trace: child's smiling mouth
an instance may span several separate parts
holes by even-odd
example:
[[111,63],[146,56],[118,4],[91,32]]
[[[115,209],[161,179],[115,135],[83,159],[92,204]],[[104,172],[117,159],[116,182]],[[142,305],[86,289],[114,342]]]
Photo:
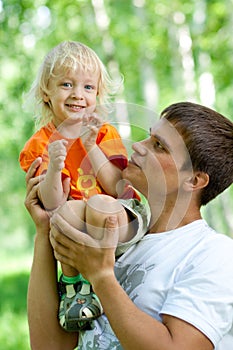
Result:
[[73,104],[66,104],[66,108],[67,107],[71,110],[75,112],[78,112],[84,109],[85,107],[86,106],[82,106]]

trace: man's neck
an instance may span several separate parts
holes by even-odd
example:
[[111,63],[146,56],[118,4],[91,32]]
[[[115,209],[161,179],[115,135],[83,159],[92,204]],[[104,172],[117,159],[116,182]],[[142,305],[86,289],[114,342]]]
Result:
[[162,210],[158,208],[151,206],[151,222],[149,232],[152,233],[157,233],[169,231],[184,226],[202,218],[199,207],[190,202],[189,205],[179,205],[176,203],[173,205],[165,205]]

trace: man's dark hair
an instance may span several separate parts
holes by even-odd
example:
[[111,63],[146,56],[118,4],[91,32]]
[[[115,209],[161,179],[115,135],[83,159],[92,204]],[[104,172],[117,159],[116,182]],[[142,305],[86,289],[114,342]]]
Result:
[[200,199],[200,205],[205,205],[233,183],[233,123],[228,119],[214,110],[201,105],[189,102],[179,102],[171,105],[163,110],[160,118],[164,118],[171,122],[183,138],[191,159],[193,171],[200,171],[209,174],[209,183],[202,191]]

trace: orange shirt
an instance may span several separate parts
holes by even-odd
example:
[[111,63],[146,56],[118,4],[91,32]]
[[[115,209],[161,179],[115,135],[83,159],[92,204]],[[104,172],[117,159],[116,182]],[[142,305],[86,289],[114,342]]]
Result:
[[[71,177],[70,190],[70,196],[75,199],[88,198],[95,194],[101,193],[105,193],[98,182],[95,175],[85,149],[80,138],[78,138],[73,140],[67,139],[68,143],[67,150],[67,156],[65,162],[65,166],[62,172],[62,177]],[[33,161],[38,157],[42,157],[42,163],[36,175],[41,174],[47,170],[49,161],[48,150],[48,144],[56,140],[65,139],[56,129],[52,123],[49,123],[36,132],[26,143],[22,151],[21,151],[19,159],[21,168],[27,172]],[[122,170],[127,166],[127,152],[117,131],[111,124],[104,124],[100,129],[96,141],[96,143],[111,162]]]

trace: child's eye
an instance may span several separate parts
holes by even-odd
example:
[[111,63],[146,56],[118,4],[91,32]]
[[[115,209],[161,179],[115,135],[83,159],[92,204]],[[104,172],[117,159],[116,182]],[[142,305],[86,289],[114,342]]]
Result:
[[65,87],[70,88],[72,87],[72,84],[68,82],[63,82],[65,83],[60,84]]
[[94,90],[94,86],[87,84],[86,86],[85,84],[85,89],[90,90]]

